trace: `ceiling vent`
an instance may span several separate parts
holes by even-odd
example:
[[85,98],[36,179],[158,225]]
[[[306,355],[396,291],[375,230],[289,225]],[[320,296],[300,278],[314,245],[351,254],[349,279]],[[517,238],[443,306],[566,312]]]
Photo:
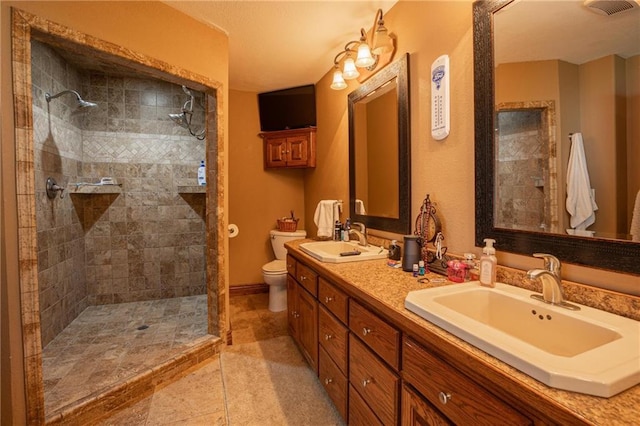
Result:
[[585,0],[584,5],[594,12],[602,15],[606,15],[610,16],[622,12],[636,8],[640,8],[640,0]]

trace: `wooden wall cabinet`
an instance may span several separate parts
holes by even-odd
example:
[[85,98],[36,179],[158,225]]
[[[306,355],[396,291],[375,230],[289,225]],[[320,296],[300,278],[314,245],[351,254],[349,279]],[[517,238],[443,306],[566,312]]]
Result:
[[259,133],[263,139],[264,149],[264,168],[314,168],[316,165],[316,128],[306,128],[302,129],[298,129]]

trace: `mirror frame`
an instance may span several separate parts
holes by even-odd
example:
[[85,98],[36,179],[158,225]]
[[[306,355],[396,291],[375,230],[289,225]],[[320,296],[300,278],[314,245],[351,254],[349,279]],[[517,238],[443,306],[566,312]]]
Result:
[[551,253],[564,262],[625,273],[640,275],[640,243],[631,241],[593,238],[496,228],[494,224],[494,141],[495,99],[493,28],[493,14],[514,0],[476,0],[473,5],[473,17],[475,121],[475,169],[476,223],[475,244],[479,247],[484,246],[483,238],[492,238],[496,240],[496,246],[498,250],[531,256],[535,252]]
[[[349,213],[352,221],[363,223],[368,228],[403,234],[411,234],[411,163],[410,150],[411,146],[410,123],[409,74],[409,54],[405,53],[401,58],[381,70],[355,90],[348,95],[349,139]],[[398,151],[399,183],[398,190],[399,218],[393,218],[356,214],[355,205],[356,176],[355,169],[355,132],[354,115],[355,103],[369,95],[384,84],[394,78],[397,78]]]

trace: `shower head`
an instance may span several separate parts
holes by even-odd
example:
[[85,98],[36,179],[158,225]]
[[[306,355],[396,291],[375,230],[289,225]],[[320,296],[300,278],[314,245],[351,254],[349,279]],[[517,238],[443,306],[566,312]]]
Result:
[[168,114],[170,119],[181,127],[189,129],[190,124],[186,116],[186,112],[182,111],[184,112],[180,113]]
[[168,114],[169,118],[175,123],[180,126],[188,130],[191,135],[195,137],[199,140],[204,140],[206,132],[206,129],[202,129],[198,132],[195,132],[191,127],[191,122],[193,114],[194,102],[194,96],[190,90],[185,86],[183,84],[182,88],[184,92],[189,98],[184,104],[182,108],[181,113]]
[[83,100],[79,94],[79,93],[73,90],[65,90],[57,94],[53,95],[45,92],[45,98],[48,103],[52,100],[64,94],[74,94],[76,98],[78,108],[84,108],[95,107],[99,106],[95,103]]

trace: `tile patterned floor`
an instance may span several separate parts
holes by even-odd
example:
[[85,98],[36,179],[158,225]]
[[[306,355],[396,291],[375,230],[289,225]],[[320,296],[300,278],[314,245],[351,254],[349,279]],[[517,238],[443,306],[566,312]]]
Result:
[[[331,403],[314,374],[305,379],[298,379],[296,383],[283,376],[278,380],[259,380],[262,358],[272,358],[274,349],[280,361],[292,358],[300,358],[301,368],[309,372],[301,355],[291,340],[279,347],[273,348],[282,339],[287,339],[287,312],[273,313],[268,310],[268,294],[263,294],[236,296],[230,298],[230,317],[233,333],[233,345],[226,350],[233,356],[244,353],[250,358],[255,358],[257,363],[253,369],[229,367],[231,360],[221,361],[225,356],[225,352],[194,368],[178,381],[156,388],[154,394],[100,422],[98,426],[154,426],[167,425],[194,426],[205,425],[278,426],[291,424],[316,426],[343,425]],[[224,381],[225,373],[240,375],[237,380],[254,383],[254,392],[261,393],[258,402],[250,397],[251,392],[234,392],[232,384]],[[263,413],[251,417],[251,409],[265,411],[262,403],[269,407],[267,419]],[[277,395],[294,394],[284,401],[278,401]],[[256,349],[256,341],[259,345],[273,349]],[[261,389],[257,384],[266,381],[266,386]],[[229,415],[235,413],[236,421]]]
[[109,305],[91,306],[84,311],[62,332],[43,349],[43,369],[46,412],[51,412],[95,391],[111,385],[159,363],[186,349],[198,338],[207,335],[207,306],[206,295]]

